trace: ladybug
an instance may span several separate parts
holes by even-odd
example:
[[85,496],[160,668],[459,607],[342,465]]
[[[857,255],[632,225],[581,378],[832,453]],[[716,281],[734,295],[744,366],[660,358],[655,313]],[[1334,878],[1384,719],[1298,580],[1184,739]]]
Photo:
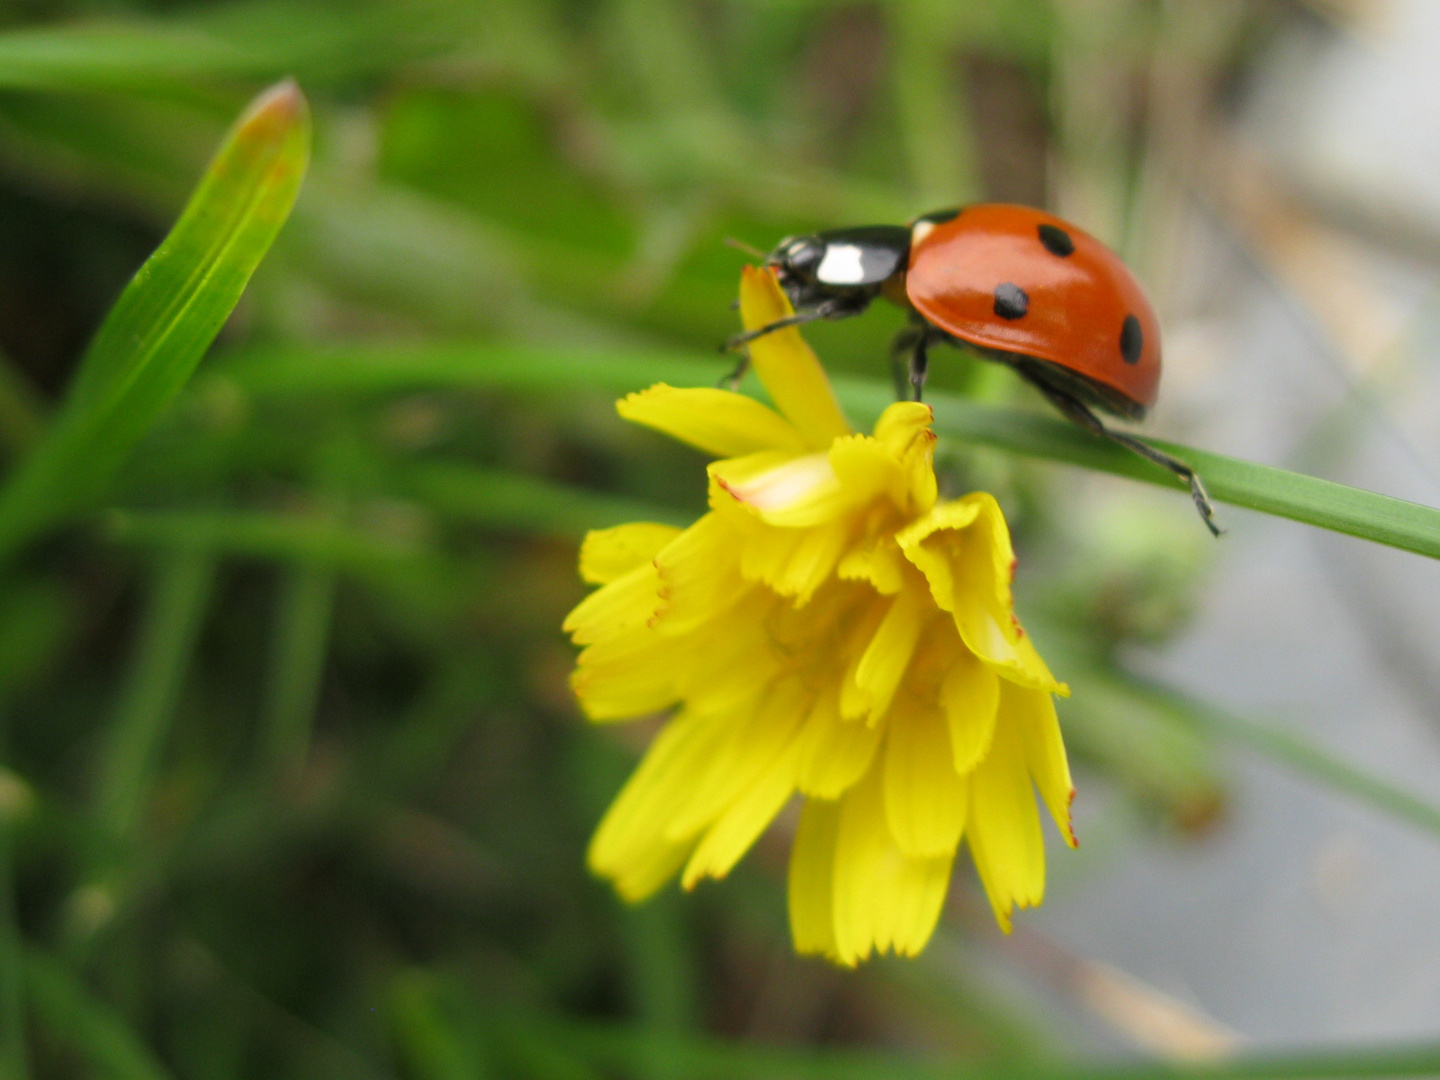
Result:
[[911,311],[912,323],[898,334],[890,352],[898,390],[920,400],[932,345],[967,346],[989,359],[1007,363],[1034,386],[1067,418],[1167,469],[1185,481],[1205,524],[1218,536],[1212,505],[1194,468],[1124,432],[1109,430],[1093,410],[1139,421],[1156,399],[1162,362],[1158,320],[1138,283],[1116,254],[1083,230],[1045,211],[1019,205],[983,204],[922,215],[907,226],[864,226],[785,238],[765,259],[793,304],[793,315],[731,339],[725,347],[732,350],[783,326],[858,315],[880,295]]

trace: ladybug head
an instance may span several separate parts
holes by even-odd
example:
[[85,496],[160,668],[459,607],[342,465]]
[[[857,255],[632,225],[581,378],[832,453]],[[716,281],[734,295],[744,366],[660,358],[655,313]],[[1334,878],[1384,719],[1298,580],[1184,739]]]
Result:
[[807,299],[817,284],[817,271],[826,253],[826,244],[816,235],[788,237],[781,241],[765,261],[773,269],[779,283],[785,291],[793,304],[799,305]]

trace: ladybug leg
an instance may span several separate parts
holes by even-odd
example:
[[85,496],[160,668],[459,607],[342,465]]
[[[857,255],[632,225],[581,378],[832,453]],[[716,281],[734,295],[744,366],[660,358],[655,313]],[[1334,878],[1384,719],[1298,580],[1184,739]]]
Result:
[[739,385],[750,366],[750,359],[748,353],[743,353],[732,370],[717,382],[717,388],[727,388],[733,392],[738,390]]
[[823,319],[839,319],[861,314],[869,305],[874,296],[863,293],[849,295],[833,296],[819,303],[814,307],[774,321],[764,326],[731,337],[720,348],[721,352],[735,351],[760,337],[781,329]]
[[1060,390],[1037,380],[1031,380],[1066,417],[1094,434],[1112,440],[1144,458],[1170,471],[1187,484],[1196,507],[1204,523],[1214,536],[1219,537],[1224,531],[1214,522],[1214,509],[1201,478],[1190,465],[1127,433],[1111,430],[1083,403]]
[[924,327],[917,325],[910,325],[898,332],[891,344],[889,356],[896,400],[906,400],[911,392],[910,372],[914,349],[925,332]]
[[922,401],[922,392],[928,371],[928,349],[930,342],[930,335],[922,330],[915,342],[910,354],[909,371],[909,381],[913,394],[913,400],[917,402]]
[[785,317],[758,328],[733,336],[721,345],[719,350],[723,353],[737,350],[754,340],[780,329],[831,317],[827,304],[822,304],[817,308]]

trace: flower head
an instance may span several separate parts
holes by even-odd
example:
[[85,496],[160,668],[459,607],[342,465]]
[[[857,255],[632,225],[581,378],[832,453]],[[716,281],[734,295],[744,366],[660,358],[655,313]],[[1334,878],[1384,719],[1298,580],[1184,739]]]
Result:
[[[1008,931],[1013,908],[1039,904],[1044,888],[1044,853],[1033,782],[1070,844],[1071,781],[1051,695],[1068,692],[1051,675],[1011,611],[1013,552],[1002,512],[988,493],[938,502],[929,407],[908,401],[889,406],[869,436],[852,432],[813,353],[793,327],[752,342],[752,360],[778,410],[727,390],[654,387],[618,402],[619,413],[718,456],[708,469],[710,511],[686,530],[642,522],[590,533],[581,549],[581,576],[600,586],[569,615],[564,626],[582,648],[572,682],[583,708],[597,722],[675,710],[603,820],[590,846],[589,865],[629,900],[642,900],[678,872],[685,887],[726,874],[797,792],[805,799],[789,865],[790,918],[796,948],[852,965],[875,951],[918,954],[934,931],[961,839],[966,841],[997,918]],[[748,269],[740,286],[745,326],[763,326],[791,309],[769,272]]]

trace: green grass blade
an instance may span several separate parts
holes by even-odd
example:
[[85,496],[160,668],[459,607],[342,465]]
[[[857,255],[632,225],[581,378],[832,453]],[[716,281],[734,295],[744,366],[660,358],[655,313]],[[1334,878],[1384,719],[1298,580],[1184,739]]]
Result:
[[1129,684],[1140,692],[1150,694],[1160,708],[1166,708],[1189,724],[1211,734],[1248,747],[1268,758],[1398,820],[1403,820],[1440,838],[1440,807],[1401,789],[1389,782],[1352,765],[1340,756],[1272,723],[1263,723],[1237,716],[1166,689],[1152,687],[1131,679]]
[[263,62],[201,33],[155,25],[115,25],[105,26],[27,27],[0,34],[0,85],[8,89],[61,90],[143,87],[206,76],[253,76],[263,71]]
[[[255,393],[289,394],[344,390],[377,392],[429,385],[505,388],[532,392],[589,388],[621,393],[661,380],[677,385],[714,385],[729,367],[724,360],[703,361],[690,357],[638,353],[570,352],[510,345],[448,344],[372,349],[255,353],[232,364],[226,372]],[[1433,557],[1440,557],[1440,510],[1309,476],[1153,439],[1154,444],[1194,464],[1215,499]],[[935,430],[943,435],[1170,487],[1180,487],[1174,476],[1127,451],[1059,419],[1040,414],[988,406],[937,392],[928,398],[935,411]],[[836,392],[856,423],[872,421],[894,397],[888,386],[872,380],[836,379]]]
[[308,107],[297,86],[287,81],[257,98],[232,130],[175,227],[126,288],[93,340],[69,394],[48,434],[0,490],[0,559],[11,555],[39,531],[89,505],[102,494],[112,473],[186,381],[233,309],[252,274],[290,212],[306,168],[309,149]]
[[[621,1074],[634,1075],[652,1061],[661,1060],[693,1080],[758,1080],[781,1076],[794,1080],[1318,1080],[1328,1078],[1428,1077],[1440,1073],[1440,1044],[1427,1043],[1249,1055],[1211,1063],[1188,1064],[1152,1062],[1112,1065],[1067,1064],[988,1067],[859,1050],[827,1048],[796,1048],[648,1032],[633,1026],[554,1023],[544,1024],[541,1030],[557,1048],[568,1049],[596,1065]],[[514,1028],[525,1026],[528,1018],[516,1018]]]
[[96,807],[97,818],[109,835],[128,838],[141,818],[156,773],[167,734],[200,633],[214,577],[214,559],[209,554],[187,549],[174,549],[161,553],[129,676],[109,732],[109,743],[101,764]]
[[649,521],[684,526],[695,518],[675,509],[611,495],[604,495],[541,478],[450,461],[434,461],[417,464],[399,474],[398,485],[435,511],[492,528],[531,532],[578,539],[591,529],[604,528],[635,521]]
[[297,562],[286,569],[283,578],[273,642],[262,733],[264,758],[276,776],[286,776],[302,768],[309,753],[316,705],[319,699],[328,645],[337,581],[336,572],[329,567]]
[[135,1031],[111,1008],[93,999],[80,980],[59,961],[37,950],[31,950],[26,954],[25,973],[30,1000],[38,1023],[60,1042],[78,1052],[92,1067],[94,1075],[112,1080],[170,1080],[172,1074],[155,1058]]
[[389,1001],[391,1021],[398,1050],[407,1067],[406,1073],[420,1080],[485,1080],[489,1073],[486,1063],[463,1038],[445,1015],[439,987],[434,977],[424,970],[416,969],[400,973],[393,982]]
[[45,403],[39,391],[8,356],[0,355],[0,445],[8,456],[17,456],[32,447],[40,437],[48,420]]
[[10,1080],[26,1080],[30,1074],[25,1017],[26,1007],[24,979],[24,946],[18,920],[14,862],[15,838],[33,802],[33,795],[24,780],[0,763],[0,1076]]
[[384,577],[395,572],[405,563],[423,558],[425,548],[409,540],[367,531],[315,515],[238,510],[116,511],[106,518],[106,531],[112,539],[123,543],[169,547],[185,547],[244,557],[298,561],[340,568],[358,574]]

